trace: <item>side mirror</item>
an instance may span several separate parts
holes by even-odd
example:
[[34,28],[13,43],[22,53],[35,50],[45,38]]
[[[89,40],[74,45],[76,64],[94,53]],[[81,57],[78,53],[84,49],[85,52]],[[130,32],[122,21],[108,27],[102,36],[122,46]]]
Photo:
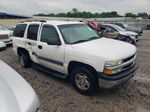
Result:
[[61,41],[60,43],[59,39],[55,38],[49,38],[47,42],[48,45],[61,45]]

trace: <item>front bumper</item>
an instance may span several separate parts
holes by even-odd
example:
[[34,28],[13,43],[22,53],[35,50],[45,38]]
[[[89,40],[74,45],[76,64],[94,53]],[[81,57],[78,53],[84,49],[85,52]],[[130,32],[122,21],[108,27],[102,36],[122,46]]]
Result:
[[0,40],[3,42],[8,45],[12,44],[12,40],[10,39],[6,39],[4,40]]
[[6,46],[2,47],[0,47],[0,51],[1,51],[6,49]]
[[100,88],[104,88],[108,89],[113,88],[122,84],[123,83],[127,82],[128,81],[134,76],[135,72],[135,71],[138,67],[138,63],[136,62],[133,67],[125,71],[112,75],[106,75],[100,72],[98,72],[99,80],[99,86]]

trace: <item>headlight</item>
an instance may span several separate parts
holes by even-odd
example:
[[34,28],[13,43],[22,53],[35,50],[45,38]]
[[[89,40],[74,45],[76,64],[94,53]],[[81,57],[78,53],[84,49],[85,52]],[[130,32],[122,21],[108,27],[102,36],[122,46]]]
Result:
[[122,69],[121,68],[115,69],[111,69],[109,68],[117,66],[123,63],[123,61],[122,60],[118,60],[116,61],[109,61],[105,63],[104,74],[109,75],[115,74],[116,73],[121,72]]
[[122,64],[122,60],[118,60],[116,61],[109,61],[105,63],[105,67],[112,67],[117,66],[121,64]]

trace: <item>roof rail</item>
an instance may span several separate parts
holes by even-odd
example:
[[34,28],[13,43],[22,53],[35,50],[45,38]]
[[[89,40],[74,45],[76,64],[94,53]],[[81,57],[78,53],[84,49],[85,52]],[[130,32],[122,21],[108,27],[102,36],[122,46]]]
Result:
[[21,23],[28,22],[46,22],[46,20],[24,20],[26,21],[21,21]]

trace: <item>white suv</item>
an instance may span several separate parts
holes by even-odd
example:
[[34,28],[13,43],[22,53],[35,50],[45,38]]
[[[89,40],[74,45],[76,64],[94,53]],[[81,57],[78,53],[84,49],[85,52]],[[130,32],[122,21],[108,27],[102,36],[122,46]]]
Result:
[[0,41],[4,42],[8,45],[11,45],[12,43],[12,38],[11,40],[12,33],[13,32],[9,30],[2,25],[0,25]]
[[29,67],[31,64],[36,65],[37,68],[43,70],[52,74],[53,75],[58,76],[64,78],[68,77],[71,81],[76,90],[81,93],[87,95],[92,93],[99,88],[111,88],[126,82],[133,76],[135,71],[137,67],[136,58],[136,47],[130,44],[116,40],[99,37],[95,32],[86,25],[80,22],[62,21],[43,21],[37,22],[36,20],[32,22],[27,22],[21,23],[17,25],[14,31],[13,44],[13,48],[20,58],[20,62],[23,67]]

